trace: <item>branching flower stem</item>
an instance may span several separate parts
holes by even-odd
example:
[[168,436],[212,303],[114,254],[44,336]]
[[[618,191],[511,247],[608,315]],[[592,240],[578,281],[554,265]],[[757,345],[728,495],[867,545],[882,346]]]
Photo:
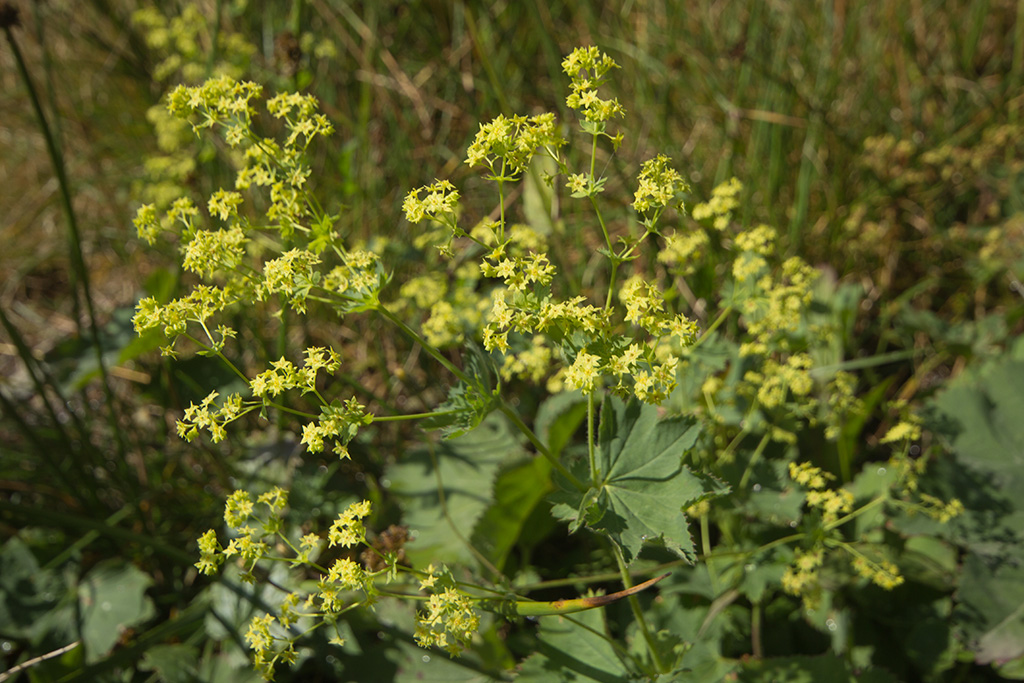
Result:
[[[556,470],[579,490],[584,491],[588,488],[584,483],[579,481],[550,451],[537,436],[522,420],[518,415],[502,398],[497,401],[497,407],[527,438],[538,452],[549,461]],[[467,384],[473,384],[473,380],[459,369],[430,344],[418,333],[382,305],[378,305],[375,310],[386,319],[394,324],[416,343],[420,345],[426,352],[459,379]]]

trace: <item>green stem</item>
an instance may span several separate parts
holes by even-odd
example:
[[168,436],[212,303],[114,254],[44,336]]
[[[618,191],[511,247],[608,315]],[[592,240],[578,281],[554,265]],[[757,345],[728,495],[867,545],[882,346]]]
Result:
[[598,485],[602,475],[598,470],[596,462],[595,429],[595,414],[596,410],[594,400],[594,394],[592,393],[587,396],[588,401],[587,406],[587,437],[589,461],[591,476],[591,480],[594,485]]
[[770,434],[765,433],[752,455],[738,485],[739,490],[745,490],[754,466],[760,458],[770,438]]
[[694,349],[698,347],[721,325],[732,312],[733,310],[732,306],[728,306],[722,310],[716,319],[712,323],[702,334],[690,348],[690,349]]
[[616,258],[612,258],[608,287],[605,304],[605,310],[609,310],[612,305],[614,290],[615,289],[614,284],[616,280],[620,263]]
[[497,179],[499,199],[499,209],[500,213],[499,220],[499,244],[504,244],[505,238],[505,208],[503,187],[504,183],[505,169],[506,162],[503,157],[502,162],[501,176]]
[[[497,408],[510,419],[513,423],[530,441],[537,451],[551,463],[553,467],[575,487],[581,491],[586,491],[589,487],[577,479],[550,451],[504,400],[498,399]],[[468,385],[473,385],[473,380],[453,364],[416,332],[383,306],[379,304],[375,310],[399,328],[425,351],[459,379]]]
[[[655,668],[658,673],[665,673],[666,669],[658,650],[657,646],[638,599],[635,594],[630,594],[628,598],[632,613],[640,628],[646,642]],[[623,583],[627,590],[633,587],[633,583],[619,546],[613,543],[612,545]]]
[[577,479],[541,441],[537,436],[522,420],[514,410],[503,400],[499,400],[498,408],[504,415],[510,419],[520,432],[524,434],[538,452],[549,461],[554,468],[572,485],[583,493],[589,489],[588,485]]
[[887,493],[883,493],[868,503],[839,519],[827,524],[823,527],[825,531],[830,531],[838,527],[872,509],[886,502],[889,497]]
[[717,594],[718,575],[713,565],[713,557],[711,553],[710,538],[710,529],[708,512],[705,512],[700,515],[700,523],[702,550],[704,554],[705,564],[707,568],[713,592]]
[[373,421],[378,422],[400,421],[425,419],[431,417],[453,415],[458,413],[457,409],[447,411],[436,411],[412,414],[400,414],[384,416],[374,416]]
[[374,310],[400,329],[426,352],[456,377],[467,384],[473,384],[472,380],[415,331],[382,305],[378,305]]

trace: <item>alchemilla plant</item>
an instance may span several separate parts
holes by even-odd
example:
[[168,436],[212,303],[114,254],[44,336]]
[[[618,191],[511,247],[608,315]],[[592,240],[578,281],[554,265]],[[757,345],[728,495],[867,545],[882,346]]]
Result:
[[[907,510],[946,520],[960,511],[959,503],[920,495],[915,484],[927,458],[911,455],[919,430],[914,416],[901,411],[884,443],[890,458],[872,466],[888,474],[876,481],[853,477],[842,457],[836,473],[800,444],[800,435],[818,430],[826,443],[842,443],[844,424],[868,410],[855,396],[856,377],[820,359],[839,337],[836,324],[813,309],[818,272],[797,257],[779,261],[772,227],[736,228],[739,181],[726,182],[686,214],[692,189],[667,156],[658,153],[639,165],[627,220],[606,218],[614,183],[600,173],[598,159],[624,142],[625,107],[604,92],[617,64],[595,47],[575,49],[561,64],[571,83],[566,103],[579,117],[575,134],[553,114],[500,116],[481,126],[464,159],[494,188],[496,209],[490,218],[468,225],[456,184],[442,178],[406,194],[409,243],[431,249],[428,272],[396,283],[382,244],[356,244],[342,236],[318,195],[309,152],[334,129],[311,96],[284,92],[265,101],[272,123],[257,125],[262,86],[223,77],[171,92],[167,109],[199,132],[220,134],[237,168],[234,184],[198,201],[183,196],[164,209],[140,207],[135,223],[143,240],[173,240],[196,283],[185,296],[165,303],[143,298],[134,319],[137,331],[161,330],[169,357],[197,353],[219,358],[248,388],[225,396],[213,390],[177,421],[181,438],[220,441],[245,416],[284,414],[299,421],[304,450],[349,459],[352,442],[382,422],[416,421],[456,442],[486,421],[501,420],[535,455],[535,489],[549,492],[550,513],[571,533],[594,533],[627,590],[620,594],[549,603],[530,600],[518,582],[477,551],[476,566],[450,566],[442,559],[419,566],[406,558],[404,532],[376,527],[370,496],[350,504],[326,527],[289,516],[288,491],[234,492],[225,503],[226,535],[211,529],[199,539],[199,571],[210,575],[231,562],[251,584],[268,581],[269,567],[283,563],[291,577],[275,610],[252,619],[246,637],[258,670],[269,680],[279,664],[296,662],[305,635],[323,629],[343,648],[346,620],[358,610],[373,610],[385,599],[417,604],[415,641],[457,656],[474,647],[489,613],[505,617],[563,615],[625,598],[635,621],[634,645],[612,647],[624,674],[652,679],[692,668],[691,645],[647,615],[633,578],[661,571],[640,554],[669,558],[660,567],[703,563],[717,591],[735,587],[756,602],[745,579],[755,562],[769,567],[764,590],[797,597],[811,614],[833,595],[837,576],[891,590],[903,581],[897,559],[877,538],[888,511]],[[325,346],[293,348],[264,368],[241,367],[228,351],[239,332],[227,323],[241,311],[281,314],[375,316],[417,345],[453,379],[448,399],[429,413],[377,415],[333,378],[347,363],[341,349]],[[603,275],[583,277],[556,266],[546,247],[551,236],[515,221],[517,189],[531,172],[587,208]],[[560,401],[563,430],[537,427],[510,393],[512,386]],[[697,296],[688,284],[710,269],[716,273],[713,296]],[[577,169],[567,153],[582,139],[589,163]],[[786,498],[784,507],[766,514],[765,495]]]

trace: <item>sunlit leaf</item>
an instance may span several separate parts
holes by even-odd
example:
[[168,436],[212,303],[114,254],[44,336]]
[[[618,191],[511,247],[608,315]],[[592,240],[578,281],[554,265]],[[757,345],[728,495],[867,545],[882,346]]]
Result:
[[[610,537],[622,548],[627,562],[634,560],[645,541],[658,541],[678,555],[690,561],[694,560],[694,546],[687,527],[685,508],[706,498],[725,494],[729,488],[713,478],[693,473],[681,463],[683,458],[696,441],[700,429],[694,420],[679,418],[659,420],[656,407],[634,401],[628,404],[609,396],[602,405],[597,456],[598,482],[585,492],[569,490],[552,496],[570,522],[570,528],[583,524]],[[566,512],[570,506],[576,514]]]

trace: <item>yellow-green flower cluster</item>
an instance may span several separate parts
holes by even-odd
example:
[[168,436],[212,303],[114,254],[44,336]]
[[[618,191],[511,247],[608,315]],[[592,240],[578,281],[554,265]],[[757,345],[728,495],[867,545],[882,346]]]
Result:
[[345,607],[344,594],[356,590],[364,590],[368,588],[368,577],[363,568],[353,561],[347,558],[340,558],[335,561],[329,569],[327,575],[321,577],[317,584],[317,592],[314,598],[319,600],[320,607],[324,613],[338,613]]
[[673,272],[683,275],[692,274],[704,256],[709,240],[707,233],[701,228],[697,227],[687,232],[672,231],[665,236],[664,246],[658,252],[657,258],[659,263],[663,263],[673,269]]
[[[820,581],[820,571],[826,558],[825,550],[821,545],[805,551],[796,550],[792,563],[785,571],[781,580],[783,590],[792,595],[801,597],[805,608],[809,610],[816,609],[820,604],[822,589]],[[837,543],[826,541],[826,544],[842,550],[851,558],[850,565],[856,573],[886,590],[890,590],[902,584],[904,580],[895,564],[885,559],[872,560],[848,543],[842,542]]]
[[544,150],[553,157],[555,150],[566,142],[558,133],[554,113],[544,113],[533,116],[516,115],[509,117],[500,115],[489,123],[481,124],[480,129],[468,149],[465,163],[472,167],[483,166],[490,170],[495,179],[506,180],[515,180],[525,171],[538,150]]
[[172,202],[171,207],[164,215],[162,219],[158,216],[156,207],[152,204],[145,204],[139,208],[133,221],[139,237],[150,244],[154,243],[159,232],[168,229],[176,223],[181,223],[184,229],[184,234],[188,235],[195,230],[195,220],[199,214],[199,210],[189,198],[179,197]]
[[555,268],[550,262],[545,254],[530,253],[524,256],[515,256],[510,258],[497,256],[493,262],[486,260],[481,263],[480,269],[483,276],[502,278],[509,290],[515,292],[522,292],[530,285],[535,284],[545,286],[550,283],[555,272]]
[[639,213],[644,214],[652,212],[655,217],[664,209],[668,207],[673,207],[680,211],[683,211],[683,203],[679,195],[689,191],[690,187],[678,172],[669,166],[670,160],[667,156],[660,154],[654,158],[644,162],[638,178],[639,186],[634,195],[633,207]]
[[232,270],[238,267],[245,254],[245,246],[249,241],[241,227],[233,224],[230,228],[213,231],[198,230],[184,246],[183,266],[186,270],[197,273],[200,277],[211,277],[217,269]]
[[198,285],[187,295],[161,306],[154,297],[145,297],[138,302],[133,320],[134,329],[140,334],[150,329],[161,328],[164,335],[172,340],[171,344],[161,349],[164,355],[175,355],[173,340],[186,333],[189,322],[198,323],[207,333],[209,343],[216,348],[223,345],[225,339],[234,336],[234,331],[223,326],[218,326],[219,341],[214,340],[205,323],[216,313],[226,308],[238,300],[234,297],[228,295],[223,289],[202,285]]
[[742,184],[737,178],[731,178],[730,180],[715,187],[712,192],[712,197],[706,202],[698,204],[693,208],[692,213],[693,218],[700,221],[711,220],[714,228],[720,231],[724,230],[731,222],[733,212],[739,205],[738,195],[742,189]]
[[218,22],[218,30],[213,32],[209,19],[200,12],[197,3],[186,3],[168,17],[154,7],[145,7],[132,12],[131,23],[139,28],[147,46],[162,58],[153,69],[154,80],[163,81],[180,71],[179,79],[188,82],[194,82],[201,79],[211,72],[210,50],[206,43],[212,35],[217,41],[217,54],[220,59],[213,66],[212,72],[239,75],[257,49],[240,34],[232,31]]
[[808,609],[813,608],[820,596],[819,570],[824,560],[824,551],[820,548],[816,548],[806,551],[796,550],[793,562],[785,571],[781,580],[782,587],[789,594],[802,597],[805,605]]
[[570,388],[579,390],[585,394],[593,393],[596,383],[600,376],[601,357],[581,350],[576,356],[572,364],[565,371],[564,380]]
[[133,221],[138,237],[152,246],[155,242],[161,228],[155,205],[150,204],[140,206]]
[[761,224],[753,228],[739,233],[735,238],[735,245],[738,250],[755,253],[764,256],[769,256],[775,253],[775,243],[777,239],[777,234],[775,229],[767,225]]
[[323,405],[317,422],[304,425],[301,443],[306,446],[309,452],[322,452],[325,439],[335,439],[333,450],[342,460],[350,457],[347,446],[357,433],[360,427],[370,424],[373,418],[355,398],[349,398],[343,403],[336,399],[329,405]]
[[566,301],[553,301],[549,298],[539,301],[534,297],[506,289],[494,291],[490,322],[483,329],[483,345],[489,351],[497,349],[505,353],[508,349],[508,333],[512,328],[521,333],[535,333],[558,332],[557,336],[562,337],[576,330],[590,334],[606,324],[609,318],[607,312],[585,303],[586,297],[578,296]]
[[[269,187],[271,203],[266,213],[266,218],[286,236],[293,234],[312,214],[304,188],[312,172],[304,160],[304,153],[314,136],[332,134],[333,128],[326,118],[317,112],[317,100],[311,96],[294,93],[282,93],[267,101],[268,110],[275,118],[283,118],[289,134],[282,148],[273,138],[256,138],[251,129],[251,119],[255,112],[249,101],[262,93],[260,87],[251,83],[239,83],[227,77],[210,80],[198,87],[180,86],[169,95],[168,108],[174,115],[191,120],[197,115],[199,120],[192,123],[194,130],[219,124],[225,126],[225,138],[232,147],[244,146],[243,163],[237,174],[235,185],[238,190],[253,186]],[[211,212],[226,220],[234,208],[228,202],[240,203],[240,197],[229,195],[215,195],[210,201]]]
[[418,644],[424,648],[435,646],[443,649],[453,656],[458,656],[470,643],[475,633],[479,630],[480,620],[469,598],[454,588],[448,587],[441,592],[432,594],[428,600],[426,613],[421,612],[417,614],[417,626],[414,636]]
[[295,248],[283,253],[280,257],[268,261],[263,264],[262,276],[255,285],[255,295],[258,300],[264,301],[274,294],[278,294],[287,300],[294,310],[304,314],[306,298],[310,290],[320,280],[320,274],[316,267],[320,262],[320,258],[314,253],[305,249]]
[[[302,152],[292,147],[282,147],[273,138],[264,138],[246,147],[242,159],[242,165],[236,174],[235,185],[236,189],[249,189],[253,186],[273,188],[287,179],[295,188],[304,185],[307,168],[302,163]],[[273,209],[276,214],[285,213],[280,206]],[[289,169],[289,173],[283,174],[283,169]],[[300,175],[294,176],[297,168]]]
[[762,407],[769,409],[783,405],[790,391],[794,397],[806,398],[814,387],[810,372],[813,362],[809,355],[801,352],[788,357],[783,364],[770,357],[764,361],[760,372],[750,370],[744,376],[745,383],[757,388],[757,399]]
[[177,421],[176,426],[178,436],[190,442],[198,436],[199,430],[206,429],[209,433],[212,441],[217,444],[226,437],[225,425],[250,411],[251,407],[245,409],[240,395],[236,393],[226,397],[219,407],[214,407],[214,400],[220,395],[214,390],[204,398],[199,405],[192,403],[185,411],[181,420]]
[[[262,86],[252,82],[239,82],[227,76],[210,79],[200,86],[192,86],[178,85],[168,96],[168,109],[177,117],[191,120],[195,131],[219,124],[226,128],[225,138],[231,147],[238,146],[248,135],[252,116],[256,113],[250,102],[262,94]],[[194,115],[198,115],[198,120],[190,119]]]
[[[772,255],[775,250],[776,231],[767,225],[760,225],[752,229],[739,233],[735,239],[735,246],[740,252],[734,261],[732,270],[734,279],[740,283],[757,280],[768,271],[768,262],[766,257]],[[766,278],[764,284],[770,283],[770,279]]]
[[880,443],[884,444],[898,442],[919,440],[921,436],[921,429],[920,424],[908,420],[904,420],[899,422],[888,430],[886,434],[881,438]]
[[370,501],[362,500],[349,506],[332,524],[329,530],[328,537],[329,546],[333,547],[337,545],[347,548],[360,543],[365,542],[366,530],[362,520],[370,514],[372,510]]
[[904,579],[901,575],[897,566],[893,563],[885,559],[872,560],[861,554],[856,553],[851,563],[853,568],[860,576],[869,580],[876,585],[886,590],[890,590],[904,583]]
[[[260,495],[254,505],[251,495],[240,489],[230,495],[225,504],[224,518],[228,528],[234,531],[235,535],[225,549],[220,546],[215,531],[209,530],[199,537],[200,561],[195,564],[201,573],[212,575],[226,559],[237,555],[241,560],[245,571],[241,577],[243,581],[254,582],[253,570],[257,562],[269,553],[269,546],[262,538],[279,533],[283,523],[282,514],[287,505],[287,492],[278,487]],[[255,504],[267,507],[267,516],[264,521],[255,516]],[[260,524],[260,529],[255,529],[246,523],[253,518]]]
[[482,317],[477,309],[473,307],[473,302],[463,299],[459,307],[447,300],[438,301],[430,307],[429,316],[423,323],[421,330],[428,344],[437,348],[442,348],[451,346],[461,343],[465,338],[464,330],[468,327],[476,327]]
[[617,99],[605,100],[598,96],[597,90],[605,81],[605,76],[610,69],[619,67],[613,60],[594,46],[577,48],[562,61],[562,69],[571,79],[571,92],[566,101],[568,108],[581,111],[586,122],[603,123],[617,116],[623,116],[625,111]]
[[254,512],[254,504],[250,495],[247,491],[241,490],[235,490],[228,498],[225,504],[225,508],[224,519],[229,528],[236,529],[242,526]]
[[[257,375],[249,381],[251,391],[254,397],[264,399],[268,396],[275,397],[290,389],[302,386],[310,388],[301,381],[307,377],[300,378],[300,373],[293,363],[283,357],[271,363],[271,368]],[[313,389],[315,389],[315,374],[313,375],[314,382]]]
[[[246,641],[253,652],[254,667],[265,680],[273,680],[275,665],[279,660],[290,665],[295,663],[297,656],[293,642],[288,637],[272,635],[271,628],[275,622],[274,616],[267,614],[260,616],[254,616],[245,635]],[[274,644],[279,640],[285,644],[279,650]]]
[[832,440],[838,438],[849,414],[862,409],[863,403],[856,395],[856,377],[851,373],[839,370],[828,384],[828,409],[823,420],[825,424],[825,435],[827,439]]
[[200,552],[200,560],[194,565],[203,575],[213,575],[226,558],[223,553],[215,531],[211,529],[203,534],[197,541]]
[[342,311],[370,310],[379,307],[379,295],[388,279],[378,254],[364,249],[353,249],[347,251],[337,250],[343,262],[331,270],[324,279],[323,284],[324,289],[340,296],[344,302],[337,307]]
[[289,148],[295,145],[301,137],[302,141],[300,148],[304,150],[316,135],[330,135],[334,130],[333,126],[323,114],[317,112],[318,108],[318,101],[314,96],[297,93],[281,93],[267,101],[267,110],[276,118],[284,118],[289,135],[285,143]]
[[[678,358],[667,353],[666,340],[676,339],[681,346],[688,346],[696,339],[697,325],[683,315],[673,315],[665,311],[664,299],[657,287],[639,278],[632,278],[623,285],[619,295],[626,309],[625,319],[651,336],[653,340],[608,348],[600,344],[587,344],[575,351],[560,377],[567,387],[590,394],[598,387],[602,374],[611,373],[620,379],[615,391],[622,394],[631,392],[645,402],[660,403],[675,386]],[[607,328],[611,309],[601,310],[586,304],[583,296],[564,302],[556,302],[547,297],[540,299],[523,291],[524,281],[532,282],[538,272],[550,278],[546,259],[539,261],[544,266],[533,271],[522,260],[506,259],[494,266],[484,269],[485,274],[504,275],[509,288],[494,293],[490,322],[483,329],[483,343],[487,350],[509,351],[508,334],[513,330],[522,334],[530,333],[563,339],[577,332],[590,336],[599,330]],[[543,375],[537,366],[536,376]],[[543,285],[546,279],[537,279]]]
[[[268,614],[253,618],[245,638],[254,653],[255,666],[266,679],[272,680],[274,665],[279,661],[294,663],[294,638],[285,631],[302,617],[329,617],[346,608],[345,594],[358,590],[364,591],[367,603],[377,598],[379,594],[367,572],[353,560],[343,557],[335,560],[317,582],[317,589],[304,598],[298,593],[290,593],[282,601],[278,618]],[[276,534],[284,544],[295,550],[291,542],[282,534],[283,514],[288,502],[287,492],[279,487],[258,496],[255,502],[249,492],[237,490],[226,500],[224,517],[228,527],[236,533],[227,548],[221,549],[214,530],[207,531],[198,540],[201,558],[195,565],[203,574],[213,574],[226,558],[238,555],[245,570],[241,577],[243,581],[255,582],[254,567],[259,560],[270,556],[271,547],[263,538]],[[349,506],[332,525],[328,533],[329,544],[348,547],[365,541],[366,531],[362,521],[372,511],[369,501],[360,501]],[[288,561],[293,566],[308,564],[310,555],[319,551],[321,538],[311,533],[302,537],[295,557]],[[255,514],[258,506],[266,507],[268,517],[263,521]],[[332,643],[343,644],[341,636],[331,639]],[[249,526],[252,520],[259,522],[259,530]]]
[[512,353],[506,356],[500,372],[503,379],[507,382],[514,377],[522,378],[535,384],[540,383],[551,367],[553,354],[551,348],[547,345],[547,341],[543,335],[534,335],[530,346],[518,353]]
[[742,302],[743,321],[751,338],[741,346],[740,353],[744,355],[766,354],[772,345],[783,350],[788,348],[790,335],[797,333],[804,322],[806,311],[812,300],[812,287],[818,276],[817,271],[797,256],[783,262],[781,276],[777,279],[767,274],[756,282],[761,294],[751,296]]
[[454,228],[458,208],[459,192],[449,180],[436,180],[433,183],[410,191],[406,196],[403,203],[403,210],[407,220],[411,223],[416,224],[426,219],[437,221],[449,227]]
[[242,205],[243,199],[239,192],[227,191],[222,188],[214,192],[208,201],[208,209],[211,216],[215,216],[226,222],[229,218],[238,216],[238,206]]
[[942,523],[945,523],[965,512],[965,508],[962,502],[958,498],[953,498],[947,502],[929,494],[922,492],[918,494],[919,500],[918,504],[911,508],[911,511],[921,510],[930,517]]
[[821,510],[823,522],[829,524],[837,520],[840,515],[850,513],[853,508],[854,496],[849,490],[843,489],[836,490],[827,488],[828,482],[834,480],[834,475],[817,468],[806,462],[800,463],[790,462],[789,467],[790,478],[807,489],[806,498],[808,506]]

